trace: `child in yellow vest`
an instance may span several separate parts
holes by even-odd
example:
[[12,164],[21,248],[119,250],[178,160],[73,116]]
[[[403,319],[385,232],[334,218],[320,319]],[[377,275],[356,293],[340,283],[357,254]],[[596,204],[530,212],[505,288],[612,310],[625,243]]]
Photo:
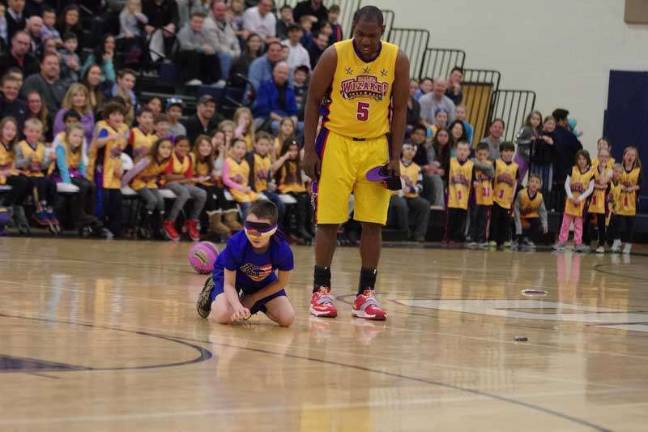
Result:
[[612,247],[612,252],[619,252],[623,243],[623,253],[628,254],[631,252],[634,227],[634,220],[636,216],[637,208],[637,199],[638,193],[642,179],[641,172],[641,163],[636,147],[630,146],[624,149],[622,168],[618,178],[618,197],[615,203],[615,227],[618,238],[615,239]]
[[598,245],[596,249],[596,253],[604,253],[605,249],[606,235],[606,226],[607,198],[612,178],[612,169],[609,165],[610,155],[606,145],[605,147],[599,147],[598,156],[593,163],[592,169],[594,177],[594,189],[588,210],[589,214],[596,217],[598,236]]
[[133,160],[137,163],[142,157],[146,156],[153,145],[158,139],[158,137],[155,133],[155,125],[153,113],[149,108],[145,107],[140,110],[137,116],[137,120],[138,126],[130,129],[129,143],[132,147]]
[[448,188],[448,196],[447,215],[445,239],[449,242],[463,242],[466,223],[466,219],[468,212],[468,204],[471,188],[474,163],[468,159],[470,151],[469,144],[465,141],[459,141],[456,146],[457,157],[451,159],[450,164]]
[[89,148],[88,165],[86,172],[86,177],[97,185],[97,194],[100,198],[97,202],[99,209],[98,213],[103,216],[106,228],[116,237],[121,236],[122,220],[122,209],[121,178],[123,173],[121,159],[121,154],[128,144],[129,128],[124,122],[126,108],[123,104],[116,102],[110,102],[103,107],[103,120],[97,123],[93,140]]
[[494,163],[495,171],[493,204],[491,216],[491,240],[494,240],[498,249],[502,249],[510,234],[512,209],[518,178],[518,166],[513,160],[515,149],[514,143],[509,142],[502,142],[499,147],[500,157]]
[[28,177],[30,181],[30,188],[33,192],[36,209],[34,216],[35,221],[41,226],[46,227],[54,234],[60,233],[60,226],[53,209],[56,197],[56,184],[52,178],[46,176],[54,161],[54,153],[41,142],[43,129],[42,122],[34,117],[25,121],[24,130],[25,140],[21,141],[16,145],[15,164],[20,173]]
[[609,193],[607,199],[607,203],[609,210],[607,217],[607,227],[606,232],[608,245],[611,246],[611,252],[618,253],[621,249],[621,239],[620,234],[617,229],[617,215],[616,213],[620,203],[621,185],[619,181],[624,170],[622,163],[614,163]]
[[400,169],[400,173],[405,185],[403,189],[399,191],[394,191],[390,200],[389,214],[390,218],[397,218],[401,230],[408,232],[408,239],[424,243],[428,225],[430,212],[430,202],[420,196],[423,189],[423,175],[421,167],[414,162],[413,159],[417,150],[417,146],[411,143],[404,143],[402,149]]
[[280,155],[283,144],[286,140],[291,139],[295,139],[295,125],[293,119],[289,117],[284,117],[281,121],[279,125],[279,132],[275,138],[274,143],[274,147],[272,151],[273,159],[277,159]]
[[487,248],[488,224],[491,215],[491,211],[493,203],[493,185],[494,169],[492,161],[488,160],[490,151],[488,143],[482,142],[477,145],[476,152],[476,157],[473,161],[474,165],[473,172],[473,188],[475,200],[475,205],[472,211],[472,216],[470,226],[470,236],[472,240],[468,246],[473,247],[478,246]]
[[147,155],[141,158],[132,169],[127,172],[122,179],[122,187],[129,185],[135,190],[145,203],[145,211],[144,222],[138,234],[143,238],[150,239],[151,237],[158,238],[161,233],[161,221],[164,213],[165,207],[164,197],[159,193],[158,185],[166,173],[167,168],[171,159],[171,155],[173,151],[173,142],[169,139],[160,139],[155,142],[151,148],[147,150]]
[[[15,165],[15,152],[14,148],[17,140],[18,128],[17,121],[12,117],[4,117],[0,122],[0,185],[7,185],[11,186],[11,190],[5,194],[0,202],[0,212],[4,214],[7,223],[10,215],[13,214],[13,219],[16,226],[21,234],[30,234],[29,224],[25,216],[22,204],[28,195],[30,187],[30,182],[29,178],[19,173]],[[4,227],[5,223],[0,223],[0,235],[4,234]]]
[[592,169],[595,170],[598,166],[599,162],[598,155],[601,150],[606,150],[610,156],[607,160],[606,167],[611,172],[615,163],[615,159],[611,157],[612,151],[612,146],[606,138],[599,138],[597,142],[597,158],[592,161]]
[[246,159],[250,168],[249,179],[249,183],[254,191],[264,196],[274,203],[278,210],[279,218],[279,226],[282,227],[285,210],[285,205],[276,192],[276,184],[274,180],[274,173],[283,164],[274,159],[272,152],[273,140],[271,135],[265,132],[259,132],[255,137],[254,150],[246,155]]
[[193,164],[190,154],[190,142],[185,136],[177,136],[174,150],[168,163],[164,179],[165,188],[171,190],[176,196],[173,206],[163,223],[163,230],[168,239],[178,241],[180,237],[175,227],[177,217],[189,199],[192,199],[191,211],[185,221],[182,231],[188,234],[192,241],[200,241],[199,218],[208,196],[205,191],[195,185],[196,181],[193,171]]
[[514,202],[514,218],[516,233],[519,247],[531,249],[535,248],[535,242],[528,238],[539,240],[542,234],[548,233],[548,224],[547,213],[543,198],[543,194],[540,192],[541,186],[541,179],[540,175],[534,173],[529,175],[529,178],[527,187],[519,191]]
[[78,187],[79,191],[71,201],[71,212],[74,225],[82,236],[86,236],[92,234],[110,237],[110,233],[104,230],[102,223],[94,216],[96,186],[86,178],[87,156],[83,153],[86,147],[85,130],[79,122],[66,127],[65,131],[58,134],[53,143],[56,155],[56,166],[53,178],[59,183],[72,184]]
[[569,235],[570,226],[573,224],[574,228],[574,238],[575,250],[578,252],[585,252],[590,248],[582,243],[584,213],[586,210],[586,200],[591,195],[594,190],[594,173],[591,167],[591,160],[588,152],[582,149],[576,153],[576,164],[573,168],[571,174],[567,176],[564,187],[567,195],[559,237],[558,243],[554,246],[554,250],[563,250]]
[[223,182],[228,189],[232,196],[239,205],[244,215],[246,214],[250,204],[260,198],[259,195],[249,186],[249,178],[250,168],[248,163],[244,157],[246,152],[247,146],[246,142],[242,139],[236,138],[231,145],[228,156],[225,161],[223,175]]
[[[195,141],[193,151],[191,156],[194,166],[194,176],[196,179],[196,186],[204,190],[208,196],[204,207],[209,220],[209,231],[219,236],[220,240],[226,241],[233,232],[240,231],[243,227],[237,222],[238,213],[235,204],[225,199],[222,177],[222,168],[217,168],[215,164],[215,157],[214,146],[211,138],[206,135],[199,135]],[[218,148],[215,152],[221,152]]]

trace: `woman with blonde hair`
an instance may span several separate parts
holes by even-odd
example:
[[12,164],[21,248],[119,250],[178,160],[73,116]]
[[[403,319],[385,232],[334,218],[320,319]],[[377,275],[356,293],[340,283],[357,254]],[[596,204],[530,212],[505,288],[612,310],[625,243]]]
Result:
[[95,122],[95,118],[90,99],[88,90],[83,84],[75,83],[70,86],[63,99],[61,108],[57,113],[54,120],[53,131],[54,136],[61,132],[65,131],[64,115],[71,110],[76,111],[81,118],[81,124],[84,130],[84,136],[87,141],[91,143],[93,134]]

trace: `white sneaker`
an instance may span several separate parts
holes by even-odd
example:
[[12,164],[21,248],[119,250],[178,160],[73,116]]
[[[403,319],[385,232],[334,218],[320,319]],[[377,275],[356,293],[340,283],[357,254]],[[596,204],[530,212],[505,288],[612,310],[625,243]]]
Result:
[[630,254],[631,252],[632,244],[628,243],[627,242],[624,246],[623,250],[623,254]]
[[577,252],[582,253],[586,253],[590,252],[590,248],[589,246],[584,244],[579,244],[581,245],[576,245],[574,249]]
[[595,251],[596,253],[601,254],[605,253],[605,249],[604,246],[598,246]]
[[431,205],[430,207],[430,211],[431,210],[443,211],[444,209],[444,207],[439,205]]
[[616,253],[620,252],[621,250],[621,244],[622,246],[621,240],[617,239],[615,239],[611,247],[611,252]]
[[193,79],[184,83],[186,84],[184,85],[189,86],[199,86],[203,84],[201,80],[197,79]]
[[221,79],[222,80],[220,80],[216,82],[211,84],[211,87],[218,88],[224,88],[226,85],[226,81]]
[[564,251],[565,249],[565,245],[562,243],[558,242],[554,244],[553,249],[556,251]]
[[479,245],[475,242],[468,242],[467,245],[468,248],[473,249],[477,247]]

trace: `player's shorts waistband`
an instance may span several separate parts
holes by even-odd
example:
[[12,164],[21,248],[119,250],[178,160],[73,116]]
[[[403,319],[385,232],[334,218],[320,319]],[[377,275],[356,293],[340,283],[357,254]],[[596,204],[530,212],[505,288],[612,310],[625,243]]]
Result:
[[378,139],[380,139],[387,136],[387,134],[380,135],[372,137],[354,137],[341,134],[333,130],[328,129],[328,131],[347,139],[358,142],[366,141],[370,141]]

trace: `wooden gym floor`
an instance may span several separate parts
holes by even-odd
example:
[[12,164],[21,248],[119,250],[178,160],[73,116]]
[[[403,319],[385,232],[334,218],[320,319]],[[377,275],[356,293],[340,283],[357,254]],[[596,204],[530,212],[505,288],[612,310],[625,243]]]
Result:
[[[297,268],[288,291],[298,314],[294,327],[282,330],[260,315],[241,325],[223,326],[197,318],[193,304],[204,279],[190,270],[186,258],[189,243],[0,238],[0,431],[474,431],[645,431],[648,420],[648,255],[610,256],[427,249],[385,249],[379,280],[379,296],[391,314],[386,324],[354,320],[349,314],[360,261],[355,249],[339,249],[334,262],[334,289],[341,315],[335,320],[309,318],[307,311],[313,260],[311,248],[295,247]],[[546,289],[546,297],[529,297],[520,292],[525,289]]]

